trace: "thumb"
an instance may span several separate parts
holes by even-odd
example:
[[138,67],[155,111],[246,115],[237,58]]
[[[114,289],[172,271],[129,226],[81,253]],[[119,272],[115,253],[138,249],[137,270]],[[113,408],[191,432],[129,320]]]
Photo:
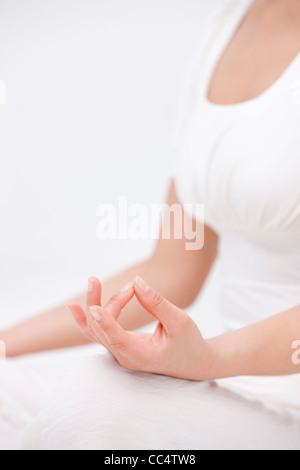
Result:
[[134,287],[137,299],[142,306],[164,326],[170,328],[175,322],[177,325],[177,322],[183,313],[180,309],[172,304],[168,301],[160,294],[147,285],[143,279],[138,276],[134,280]]

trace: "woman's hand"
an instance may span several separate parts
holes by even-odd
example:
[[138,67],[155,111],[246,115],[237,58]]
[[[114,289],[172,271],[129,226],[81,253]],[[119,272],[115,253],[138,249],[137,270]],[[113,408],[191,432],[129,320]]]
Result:
[[[300,373],[300,363],[294,359],[295,353],[293,346],[300,336],[300,305],[285,312],[262,321],[234,331],[229,332],[208,340],[204,340],[197,326],[186,313],[166,300],[146,284],[141,278],[137,278],[123,289],[112,297],[105,307],[100,305],[101,285],[97,278],[92,278],[87,300],[87,314],[76,304],[69,304],[69,308],[72,312],[84,335],[91,340],[104,345],[124,368],[197,381],[209,380],[246,375],[271,376]],[[154,334],[144,334],[124,330],[117,321],[122,310],[135,295],[142,307],[159,321]]]
[[[141,278],[137,277],[132,284],[128,285],[114,296],[110,300],[104,308],[100,304],[101,285],[99,281],[93,278],[94,292],[88,295],[86,316],[80,307],[73,304],[68,305],[85,336],[105,346],[116,359],[120,365],[127,369],[164,375],[191,380],[206,380],[209,375],[209,370],[213,360],[213,353],[208,343],[203,338],[197,326],[185,312],[170,303],[146,284]],[[159,321],[154,335],[126,331],[118,324],[117,320],[122,310],[135,294],[142,306]]]

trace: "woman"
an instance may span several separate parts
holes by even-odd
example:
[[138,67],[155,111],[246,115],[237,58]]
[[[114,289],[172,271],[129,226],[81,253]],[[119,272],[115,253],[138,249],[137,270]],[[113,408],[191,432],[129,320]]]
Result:
[[[199,231],[205,222],[205,241],[203,249],[191,252],[185,249],[186,240],[160,240],[151,259],[128,270],[101,286],[96,278],[90,278],[85,312],[79,305],[83,299],[67,304],[80,328],[76,327],[62,307],[3,333],[8,355],[13,356],[36,351],[82,344],[93,340],[103,345],[124,369],[119,368],[106,358],[97,358],[75,372],[54,397],[27,433],[24,446],[37,448],[59,447],[62,440],[67,448],[184,448],[300,448],[300,367],[297,349],[300,338],[300,157],[300,115],[299,94],[300,66],[300,0],[236,0],[228,3],[209,28],[195,62],[182,113],[183,119],[177,136],[180,158],[167,203],[204,203],[206,220],[195,219],[193,213],[187,213]],[[219,250],[223,274],[221,304],[224,321],[224,334],[205,341],[198,328],[184,311],[196,298],[216,258]],[[276,410],[274,414],[206,382],[229,378],[220,384],[262,402]],[[154,336],[132,332],[152,321],[153,317],[159,321]],[[179,410],[176,426],[166,431],[169,419],[174,421],[175,410]],[[280,417],[279,410],[289,412],[292,418]],[[72,409],[76,411],[76,420],[72,421]],[[137,374],[126,370],[155,374]]]

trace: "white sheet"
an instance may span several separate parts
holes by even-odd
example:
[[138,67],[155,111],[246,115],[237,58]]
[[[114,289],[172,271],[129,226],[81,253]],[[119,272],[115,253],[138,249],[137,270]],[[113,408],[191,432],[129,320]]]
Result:
[[0,450],[19,450],[20,447],[21,433],[19,430],[15,429],[2,419],[0,419]]
[[11,360],[9,359],[4,362],[0,362],[0,450],[12,450],[20,448],[20,440],[25,427],[29,425],[45,404],[46,399],[55,385],[76,360],[86,355],[90,348],[79,348],[76,350],[69,350],[52,353],[45,353]]
[[147,374],[141,374],[125,371],[107,354],[99,354],[87,358],[65,375],[49,396],[46,404],[25,431],[22,448],[37,450],[77,450],[104,449],[108,450],[127,449],[251,449],[295,449],[300,450],[300,422],[289,415],[282,415],[266,409],[260,403],[247,400],[213,383],[198,383]]
[[249,400],[213,383],[197,383],[156,376],[125,371],[106,353],[91,354],[86,348],[75,352],[59,353],[12,361],[0,366],[0,450],[30,449],[35,450],[76,449],[158,449],[300,449],[300,419],[295,415],[270,411],[257,401]]

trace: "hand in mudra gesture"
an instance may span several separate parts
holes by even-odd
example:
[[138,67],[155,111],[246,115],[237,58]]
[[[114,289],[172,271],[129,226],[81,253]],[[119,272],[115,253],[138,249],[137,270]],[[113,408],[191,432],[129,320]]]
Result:
[[[197,326],[187,313],[169,302],[145,283],[141,278],[137,277],[134,281],[126,286],[113,296],[105,306],[101,306],[101,285],[98,279],[94,278],[90,281],[90,287],[87,297],[87,304],[86,313],[78,304],[67,304],[85,337],[92,341],[100,343],[112,354],[121,366],[127,369],[192,380],[204,380],[210,365],[213,360],[213,355],[208,342],[204,340]],[[154,334],[127,331],[123,329],[117,321],[123,309],[132,299],[134,295],[142,306],[158,321]]]

